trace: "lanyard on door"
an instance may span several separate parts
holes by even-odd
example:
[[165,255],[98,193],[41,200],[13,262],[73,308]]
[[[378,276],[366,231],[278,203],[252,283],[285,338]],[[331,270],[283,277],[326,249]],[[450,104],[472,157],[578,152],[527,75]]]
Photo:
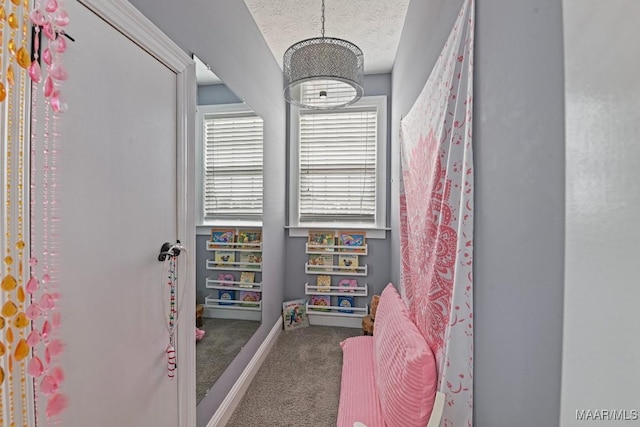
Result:
[[[178,301],[178,264],[177,259],[181,252],[186,250],[178,240],[176,244],[164,243],[161,248],[158,260],[163,262],[163,288],[165,285],[165,278],[167,287],[163,289],[163,294],[165,302],[164,307],[167,317],[168,344],[165,350],[167,358],[167,374],[169,379],[174,379],[177,368],[177,353],[175,347],[175,332],[178,324],[182,298]],[[167,294],[168,295],[168,303],[166,299]]]

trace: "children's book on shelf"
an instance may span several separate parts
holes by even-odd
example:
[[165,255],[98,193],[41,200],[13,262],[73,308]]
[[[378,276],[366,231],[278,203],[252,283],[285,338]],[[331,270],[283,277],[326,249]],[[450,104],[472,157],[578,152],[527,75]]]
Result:
[[262,261],[262,256],[261,252],[240,252],[240,262],[244,264],[242,268],[253,269],[259,269],[261,265],[259,265]]
[[231,263],[235,262],[235,253],[232,251],[215,251],[215,256],[214,260],[217,267],[223,267],[226,265],[230,266],[230,262]]
[[260,244],[262,241],[262,229],[240,229],[238,232],[237,242],[240,249],[260,249]]
[[344,248],[340,248],[339,251],[343,252],[356,253],[365,253],[366,236],[366,232],[362,231],[351,231],[345,230],[338,233],[338,246],[345,246]]
[[211,228],[211,240],[213,248],[229,248],[233,246],[232,244],[234,241],[235,234],[235,230],[233,229]]
[[251,288],[253,287],[252,283],[254,283],[255,279],[255,273],[253,272],[242,272],[240,276],[240,280],[238,281],[243,282],[238,285],[241,287],[247,288]]
[[244,302],[239,304],[240,306],[249,307],[258,307],[257,301],[260,301],[261,293],[252,291],[239,291],[239,299]]
[[[328,295],[311,295],[310,298],[310,305],[329,307],[331,304],[331,297]],[[310,308],[310,310],[323,311],[330,311],[330,309],[328,308]]]
[[331,282],[331,276],[327,275],[318,275],[317,278],[316,287],[317,285],[317,291],[322,292],[330,292]]
[[333,255],[315,254],[309,256],[309,263],[308,261],[310,271],[332,271]]
[[342,307],[344,308],[339,309],[340,312],[349,313],[353,313],[353,310],[349,310],[348,308],[352,308],[354,306],[355,302],[355,298],[352,296],[338,296],[338,306]]
[[309,322],[306,311],[306,299],[297,299],[295,300],[287,301],[283,302],[283,321],[285,330],[291,330],[309,326]]
[[309,231],[308,238],[308,250],[333,252],[335,248],[328,248],[322,246],[331,246],[335,245],[335,231],[315,231],[311,230],[313,231]]
[[235,281],[235,278],[233,274],[229,273],[219,273],[217,280],[218,280],[220,285],[223,286],[233,286],[233,282]]
[[[235,291],[231,290],[218,290],[218,299],[223,300],[234,300],[235,298]],[[223,301],[219,302],[219,305],[233,305],[233,303],[231,302],[221,302]]]
[[340,271],[357,272],[357,268],[359,264],[358,255],[351,255],[341,254],[338,258],[338,264],[341,268]]
[[339,292],[349,292],[353,293],[358,286],[357,280],[355,279],[341,279],[338,284],[339,290]]

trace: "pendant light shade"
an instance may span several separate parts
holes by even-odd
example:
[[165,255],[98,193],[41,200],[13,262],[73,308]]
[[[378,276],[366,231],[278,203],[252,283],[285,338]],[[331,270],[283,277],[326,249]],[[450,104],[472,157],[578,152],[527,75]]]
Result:
[[322,18],[323,25],[322,32],[322,37],[303,40],[294,44],[286,50],[283,60],[284,90],[285,99],[290,103],[303,108],[314,109],[331,109],[343,107],[352,104],[363,96],[363,73],[364,58],[361,49],[351,42],[336,38],[324,37],[324,3],[323,1]]

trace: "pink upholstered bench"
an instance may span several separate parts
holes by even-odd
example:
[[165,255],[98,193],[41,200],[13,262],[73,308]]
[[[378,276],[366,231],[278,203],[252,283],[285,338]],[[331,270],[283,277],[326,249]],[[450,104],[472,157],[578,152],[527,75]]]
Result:
[[425,339],[411,320],[406,306],[392,284],[388,284],[381,295],[376,317],[376,326],[373,336],[361,336],[349,338],[342,342],[343,361],[340,398],[337,423],[338,427],[364,426],[369,427],[429,427],[439,425],[442,410],[444,394],[439,393],[436,400],[437,376],[435,358]]

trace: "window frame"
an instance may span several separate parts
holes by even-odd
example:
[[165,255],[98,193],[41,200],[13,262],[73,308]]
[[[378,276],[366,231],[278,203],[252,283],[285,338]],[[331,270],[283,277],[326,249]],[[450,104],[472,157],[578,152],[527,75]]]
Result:
[[[196,164],[197,166],[195,175],[196,183],[196,209],[197,213],[196,224],[199,232],[207,234],[210,226],[237,226],[262,227],[262,219],[258,220],[246,219],[217,219],[205,218],[204,211],[204,193],[205,157],[204,148],[205,144],[204,139],[204,117],[213,114],[229,115],[250,113],[261,119],[253,110],[244,103],[235,103],[231,104],[222,104],[200,105],[196,106]],[[263,123],[263,184],[264,182],[264,121]],[[261,216],[264,212],[264,191],[263,194],[263,206]]]
[[[375,96],[365,96],[355,103],[339,110],[356,109],[373,106],[377,107],[376,176],[376,198],[375,221],[370,223],[360,222],[333,221],[329,222],[299,222],[299,206],[300,200],[299,189],[300,155],[299,130],[300,108],[294,105],[290,105],[290,126],[289,169],[290,173],[289,180],[289,235],[294,236],[306,236],[309,229],[357,229],[375,231],[381,231],[382,238],[386,229],[386,183],[388,138],[387,133],[387,95],[377,95]],[[308,113],[314,110],[304,110]]]

